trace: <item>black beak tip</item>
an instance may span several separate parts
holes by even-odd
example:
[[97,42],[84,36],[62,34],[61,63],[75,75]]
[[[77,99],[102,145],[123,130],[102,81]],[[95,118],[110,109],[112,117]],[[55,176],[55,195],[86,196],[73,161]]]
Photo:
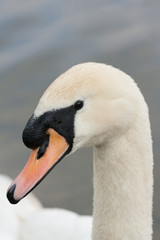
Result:
[[13,184],[10,188],[7,193],[7,197],[10,203],[12,204],[16,204],[20,201],[19,200],[15,200],[14,197],[14,192],[16,188],[16,184]]

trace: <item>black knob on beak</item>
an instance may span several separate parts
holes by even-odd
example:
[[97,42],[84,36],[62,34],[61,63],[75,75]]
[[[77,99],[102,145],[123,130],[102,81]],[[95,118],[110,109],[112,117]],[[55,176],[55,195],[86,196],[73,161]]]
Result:
[[31,149],[35,149],[41,145],[46,137],[46,132],[48,128],[47,124],[44,124],[46,123],[42,121],[42,117],[36,118],[35,118],[33,114],[30,119],[28,121],[22,135],[22,138],[25,145],[26,146]]

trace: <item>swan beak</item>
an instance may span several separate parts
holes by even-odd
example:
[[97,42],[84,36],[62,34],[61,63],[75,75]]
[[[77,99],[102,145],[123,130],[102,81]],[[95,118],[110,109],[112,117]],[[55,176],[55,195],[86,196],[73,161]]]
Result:
[[15,204],[17,203],[36,187],[43,179],[54,167],[67,153],[69,148],[69,144],[66,142],[65,138],[58,133],[54,130],[50,128],[47,132],[49,136],[49,140],[48,145],[45,150],[43,154],[44,155],[40,154],[40,147],[32,151],[28,161],[26,165],[22,171],[12,183],[9,188],[7,193],[7,197],[10,202],[10,203]]

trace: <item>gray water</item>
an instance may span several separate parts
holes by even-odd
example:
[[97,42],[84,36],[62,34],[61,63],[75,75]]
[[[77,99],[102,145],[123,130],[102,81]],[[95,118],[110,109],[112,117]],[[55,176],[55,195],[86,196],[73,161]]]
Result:
[[[0,173],[4,173],[14,178],[20,171],[26,162],[29,155],[30,151],[24,147],[21,138],[21,134],[28,119],[33,112],[39,99],[43,92],[52,81],[53,79],[73,65],[81,62],[90,61],[94,61],[107,63],[119,68],[131,75],[136,81],[141,89],[149,106],[153,137],[155,166],[154,171],[155,180],[154,201],[154,240],[158,240],[160,235],[160,168],[159,151],[160,129],[159,125],[160,115],[159,103],[160,99],[160,6],[159,0],[114,0],[110,1],[102,0],[61,0],[57,1],[51,0],[35,0],[31,1],[17,0],[1,0],[0,5],[0,132],[1,136],[0,141]],[[34,191],[45,207],[58,207],[70,209],[81,214],[92,214],[92,149],[83,149],[69,157],[64,159]]]

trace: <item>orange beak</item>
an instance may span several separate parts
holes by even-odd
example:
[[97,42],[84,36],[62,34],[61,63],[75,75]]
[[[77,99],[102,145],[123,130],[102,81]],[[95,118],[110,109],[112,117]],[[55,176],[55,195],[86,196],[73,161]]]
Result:
[[39,148],[32,150],[31,154],[28,161],[26,165],[22,171],[12,183],[9,188],[7,194],[8,200],[13,204],[17,203],[18,201],[24,197],[35,187],[40,183],[43,179],[52,169],[64,156],[67,152],[69,145],[66,141],[64,137],[59,134],[54,130],[50,128],[49,130],[48,128],[47,134],[49,134],[49,144],[43,156],[38,159],[37,159]]

